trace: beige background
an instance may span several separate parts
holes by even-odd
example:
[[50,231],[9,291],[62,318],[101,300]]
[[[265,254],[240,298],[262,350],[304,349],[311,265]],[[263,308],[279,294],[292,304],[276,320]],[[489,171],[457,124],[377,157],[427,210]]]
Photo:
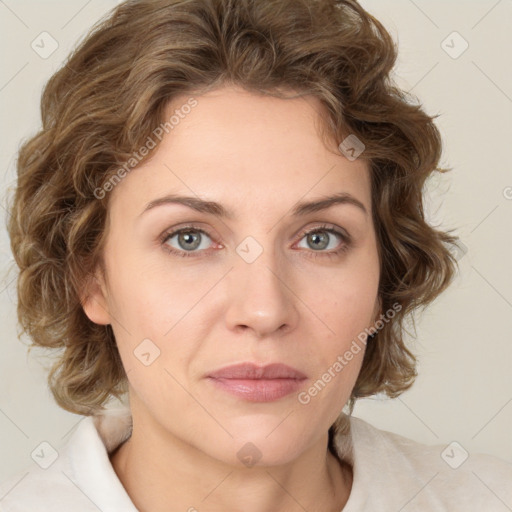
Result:
[[[429,219],[444,228],[454,228],[468,250],[460,259],[461,271],[450,289],[418,320],[417,339],[410,342],[420,359],[419,376],[414,388],[395,400],[369,399],[358,402],[354,414],[377,426],[429,444],[447,445],[456,440],[467,452],[487,452],[512,462],[512,336],[509,324],[512,317],[512,242],[512,179],[510,150],[512,146],[512,31],[512,0],[489,1],[363,0],[362,5],[384,23],[398,43],[400,51],[396,81],[419,97],[429,114],[441,113],[437,121],[445,140],[443,164],[455,170],[432,183],[428,203]],[[16,152],[22,139],[34,133],[40,125],[39,102],[42,86],[90,26],[118,2],[93,0],[25,1],[4,0],[0,2],[0,42],[2,50],[0,73],[2,196],[0,212],[5,223],[6,194],[14,181]],[[26,356],[26,346],[18,340],[15,313],[15,273],[8,268],[12,261],[6,230],[0,229],[0,326],[1,330],[0,389],[0,479],[33,463],[29,454],[44,440],[58,450],[81,418],[57,408],[46,386],[44,359]],[[59,43],[55,53],[42,59],[30,44],[46,31]]]

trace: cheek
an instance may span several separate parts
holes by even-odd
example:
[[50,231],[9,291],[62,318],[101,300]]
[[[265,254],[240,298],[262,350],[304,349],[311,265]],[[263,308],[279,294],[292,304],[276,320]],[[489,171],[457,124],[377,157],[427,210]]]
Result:
[[308,296],[307,304],[314,314],[310,319],[319,327],[314,331],[315,343],[307,348],[309,360],[316,361],[316,379],[317,384],[305,398],[320,404],[320,402],[329,403],[334,406],[345,402],[348,397],[360,371],[366,347],[367,329],[373,325],[375,307],[378,291],[378,267],[375,259],[359,257],[346,262],[337,269],[324,274],[308,275],[302,285],[304,296]]
[[203,286],[190,286],[191,280],[185,276],[176,277],[176,274],[156,266],[147,265],[143,267],[134,260],[130,261],[118,259],[118,266],[111,271],[109,308],[111,312],[112,326],[124,368],[133,387],[150,389],[158,386],[168,379],[165,369],[173,373],[181,373],[181,369],[186,367],[198,348],[201,307],[193,307],[207,290],[203,290]]
[[176,282],[166,282],[166,276],[170,275],[169,271],[159,267],[144,254],[142,250],[138,251],[127,244],[125,240],[119,240],[115,246],[115,250],[110,250],[107,261],[109,278],[109,306],[115,319],[124,323],[127,331],[136,331],[138,335],[147,335],[144,331],[150,325],[161,335],[165,332],[165,325],[169,329],[174,316],[173,312],[183,300],[183,288]]
[[304,296],[309,296],[308,305],[312,310],[323,322],[327,336],[341,341],[346,340],[358,335],[362,331],[372,325],[374,310],[378,292],[378,275],[372,272],[372,268],[364,267],[359,269],[347,266],[336,271],[332,271],[329,275],[316,278],[308,276],[307,281],[303,284]]

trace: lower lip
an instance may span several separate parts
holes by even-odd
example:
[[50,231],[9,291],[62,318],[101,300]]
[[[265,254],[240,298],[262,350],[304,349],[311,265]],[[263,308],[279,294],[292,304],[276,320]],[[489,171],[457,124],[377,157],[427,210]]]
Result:
[[244,379],[209,378],[216,386],[229,393],[249,401],[258,402],[271,402],[298,391],[304,382],[304,379]]

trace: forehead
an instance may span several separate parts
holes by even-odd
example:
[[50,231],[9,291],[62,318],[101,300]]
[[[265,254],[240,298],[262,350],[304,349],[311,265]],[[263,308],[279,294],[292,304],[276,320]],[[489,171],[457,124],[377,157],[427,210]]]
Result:
[[226,87],[193,97],[196,103],[191,103],[188,95],[178,96],[166,106],[164,120],[172,120],[165,135],[149,160],[133,170],[114,190],[112,200],[127,207],[142,209],[147,202],[168,193],[180,193],[213,200],[255,213],[268,210],[268,205],[294,204],[301,200],[341,192],[351,193],[371,210],[369,172],[364,159],[349,161],[337,150],[333,141],[323,140],[319,130],[325,113],[319,100],[310,96],[287,99],[254,93],[231,87]]

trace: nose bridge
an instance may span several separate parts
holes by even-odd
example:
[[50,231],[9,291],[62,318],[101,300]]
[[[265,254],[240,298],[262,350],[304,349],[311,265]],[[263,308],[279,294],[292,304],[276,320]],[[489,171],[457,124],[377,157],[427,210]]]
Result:
[[230,274],[230,287],[229,294],[231,298],[226,316],[226,320],[231,328],[250,328],[259,336],[267,335],[279,329],[289,329],[294,326],[297,320],[297,311],[290,281],[291,276],[286,267],[286,259],[276,250],[272,242],[273,238],[269,235],[265,237],[265,241],[261,242],[252,237],[247,237],[237,246],[236,251],[234,266]]

